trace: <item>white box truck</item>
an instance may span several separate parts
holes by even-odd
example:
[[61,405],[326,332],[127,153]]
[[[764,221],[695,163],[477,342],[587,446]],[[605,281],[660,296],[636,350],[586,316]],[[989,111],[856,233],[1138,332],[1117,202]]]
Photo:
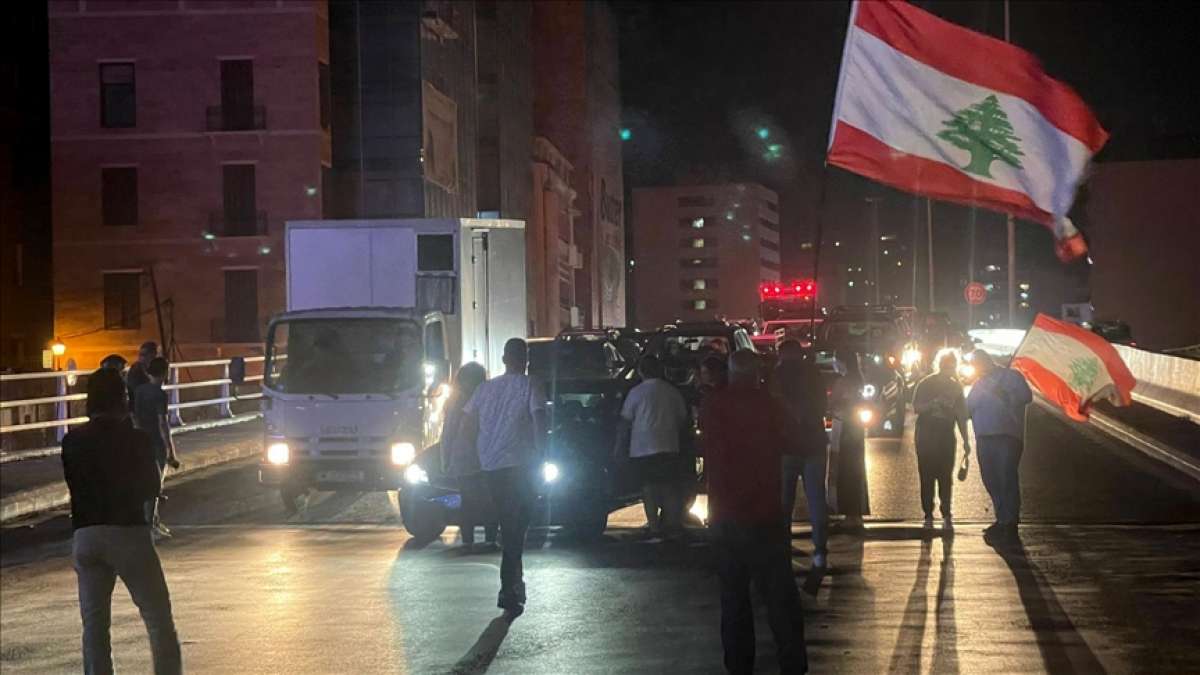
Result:
[[[287,311],[269,319],[263,381],[264,442],[259,477],[262,484],[280,486],[285,507],[293,509],[297,495],[310,488],[333,491],[396,490],[415,456],[437,440],[449,377],[462,362],[478,361],[494,375],[502,371],[502,344],[509,338],[527,336],[524,222],[487,219],[409,219],[291,221],[285,226]],[[234,364],[235,381],[244,373],[244,365]]]

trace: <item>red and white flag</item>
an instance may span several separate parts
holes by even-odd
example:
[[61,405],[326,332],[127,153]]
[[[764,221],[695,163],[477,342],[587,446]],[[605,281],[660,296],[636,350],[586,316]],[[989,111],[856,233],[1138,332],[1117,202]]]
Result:
[[1098,399],[1106,399],[1118,406],[1129,406],[1136,380],[1116,350],[1105,339],[1075,324],[1060,321],[1039,313],[1012,359],[1012,367],[1021,372],[1042,395],[1059,405],[1069,417],[1081,421],[1087,421],[1091,403]]
[[1103,147],[1109,136],[1080,97],[1066,85],[1048,76],[1033,55],[1008,43],[954,25],[903,1],[854,1],[838,84],[827,162],[900,189],[937,199],[985,207],[1047,225],[1055,232],[1059,256],[1067,261],[1085,254],[1087,245],[1066,216],[1090,158]]

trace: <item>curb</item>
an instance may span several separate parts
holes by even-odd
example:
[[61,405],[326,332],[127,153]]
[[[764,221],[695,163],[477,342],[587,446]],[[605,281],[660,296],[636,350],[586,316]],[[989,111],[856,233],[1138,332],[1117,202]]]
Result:
[[[1167,465],[1195,480],[1200,481],[1200,464],[1190,456],[1102,413],[1092,410],[1089,414],[1088,424],[1096,429],[1133,447],[1149,457]],[[1065,419],[1067,419],[1056,406],[1040,396],[1035,396],[1035,403]]]
[[[35,488],[19,491],[0,500],[0,523],[6,524],[17,519],[69,505],[69,493],[65,482],[58,480],[53,483]],[[220,464],[258,455],[261,451],[260,439],[254,438],[249,440],[225,444],[209,449],[192,453],[182,453],[183,466],[179,471],[170,471],[164,481],[168,483],[186,475]]]

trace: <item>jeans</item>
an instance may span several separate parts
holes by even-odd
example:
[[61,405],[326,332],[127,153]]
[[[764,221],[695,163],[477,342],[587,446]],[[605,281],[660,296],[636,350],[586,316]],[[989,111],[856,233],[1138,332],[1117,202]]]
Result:
[[940,512],[944,518],[951,518],[952,489],[956,444],[954,433],[954,422],[935,418],[928,419],[918,418],[915,434],[915,439],[920,482],[921,502],[924,515],[928,518],[932,517],[934,509],[934,494],[936,486],[940,505]]
[[753,673],[755,654],[754,614],[750,597],[751,582],[767,606],[768,622],[776,644],[780,672],[786,674],[807,672],[807,659],[802,610],[790,563],[790,534],[779,522],[750,527],[731,522],[712,525],[719,576],[721,609],[721,635],[726,669],[732,673]]
[[497,511],[499,521],[502,553],[501,570],[501,586],[498,605],[505,610],[516,604],[523,605],[526,600],[525,585],[523,579],[523,550],[527,531],[529,526],[532,496],[531,473],[529,467],[511,467],[483,473]]
[[1019,477],[1019,464],[1023,449],[1023,441],[1015,437],[1003,435],[977,436],[976,441],[982,481],[993,502],[997,523],[1004,526],[1015,526],[1019,521],[1021,499]]
[[783,483],[782,488],[782,504],[789,529],[795,507],[796,483],[798,478],[802,479],[812,531],[814,553],[826,553],[828,536],[827,472],[828,452],[824,448],[816,456],[784,456],[782,462]]
[[462,499],[460,532],[463,544],[470,545],[474,543],[476,526],[482,524],[485,529],[485,541],[493,543],[496,539],[497,523],[496,510],[489,493],[488,486],[482,474],[475,473],[470,475],[459,477],[457,481]]
[[[147,524],[153,527],[159,523],[159,498],[156,497],[147,501],[144,506],[144,511]],[[156,464],[158,468],[160,491],[161,492],[167,463],[165,453],[155,450],[155,456]]]
[[648,526],[652,531],[673,534],[681,532],[683,528],[684,507],[686,500],[686,487],[682,480],[682,459],[678,454],[659,454],[633,459],[634,464],[643,481],[643,504]]
[[120,577],[140,613],[149,635],[154,671],[158,675],[182,673],[180,646],[173,620],[169,593],[158,556],[146,526],[120,526],[98,525],[75,530],[73,544],[73,563],[77,573],[80,607],[83,626],[83,648],[84,670],[88,675],[113,673],[110,636],[112,595],[116,578]]

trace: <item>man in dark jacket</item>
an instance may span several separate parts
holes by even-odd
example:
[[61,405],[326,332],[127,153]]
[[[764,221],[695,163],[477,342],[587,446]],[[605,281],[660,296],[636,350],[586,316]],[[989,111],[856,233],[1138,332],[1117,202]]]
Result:
[[783,451],[795,451],[800,434],[789,415],[768,392],[758,387],[759,360],[756,354],[742,350],[730,357],[730,386],[710,393],[702,405],[700,423],[704,434],[710,522],[717,557],[721,605],[721,632],[725,666],[731,673],[752,673],[755,659],[754,615],[750,598],[750,584],[754,582],[768,606],[768,621],[775,639],[781,673],[789,674],[808,671],[802,612],[790,562],[790,532],[785,526],[779,494]]
[[102,368],[89,376],[87,399],[89,422],[71,431],[63,438],[61,459],[70,496],[73,530],[73,562],[77,574],[83,629],[84,670],[88,673],[113,673],[110,636],[112,594],[116,577],[120,577],[138,608],[149,634],[155,674],[181,673],[180,646],[173,621],[169,593],[144,510],[145,502],[159,495],[159,476],[148,435],[133,428],[129,418],[125,388],[118,373]]
[[140,346],[137,359],[130,367],[125,377],[127,390],[129,411],[134,411],[136,392],[141,385],[148,383],[150,379],[147,369],[151,361],[158,356],[158,345],[152,341],[147,341]]
[[813,564],[814,568],[824,568],[827,564],[827,538],[828,516],[826,479],[828,462],[828,445],[824,427],[824,416],[827,404],[825,387],[815,363],[805,357],[804,349],[798,341],[788,339],[779,346],[780,361],[773,377],[774,395],[796,423],[803,434],[800,443],[803,455],[783,455],[782,505],[785,522],[790,527],[794,510],[797,480],[802,479],[806,496],[814,549]]

